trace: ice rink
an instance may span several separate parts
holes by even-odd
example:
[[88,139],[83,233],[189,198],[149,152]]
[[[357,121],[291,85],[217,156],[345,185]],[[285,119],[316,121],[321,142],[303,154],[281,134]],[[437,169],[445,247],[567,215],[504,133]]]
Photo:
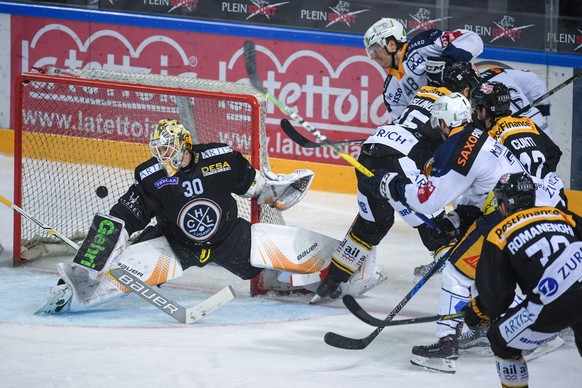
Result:
[[[44,303],[49,289],[57,280],[55,262],[71,258],[48,259],[32,262],[21,268],[12,268],[12,210],[0,203],[0,240],[6,249],[0,256],[0,373],[3,387],[72,387],[174,388],[185,387],[323,388],[374,387],[457,387],[488,388],[500,386],[493,359],[461,351],[456,374],[451,375],[425,371],[409,363],[412,346],[435,341],[433,323],[388,327],[364,350],[342,350],[325,345],[323,335],[329,331],[359,339],[372,332],[373,328],[361,322],[347,311],[340,300],[324,305],[308,306],[309,296],[283,297],[250,297],[248,282],[242,281],[216,266],[189,269],[182,278],[162,287],[162,291],[188,308],[229,284],[238,292],[235,300],[193,325],[180,324],[134,295],[102,306],[89,312],[50,316],[32,314]],[[415,231],[399,220],[380,245],[378,261],[388,280],[357,300],[378,317],[385,317],[413,286],[413,268],[430,260]],[[314,230],[341,239],[356,214],[355,196],[311,191],[301,203],[284,214],[287,224]],[[572,388],[581,386],[580,357],[572,341],[566,343],[561,348],[529,363],[530,386]],[[404,318],[436,314],[440,279],[438,274],[415,295],[397,318]],[[12,157],[0,154],[0,193],[12,201]],[[58,229],[50,220],[41,220]]]

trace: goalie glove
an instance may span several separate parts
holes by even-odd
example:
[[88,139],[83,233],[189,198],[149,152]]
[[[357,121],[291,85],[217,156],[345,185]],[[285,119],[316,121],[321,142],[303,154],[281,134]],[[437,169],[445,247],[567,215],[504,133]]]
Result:
[[314,174],[311,170],[305,169],[297,170],[289,174],[276,174],[266,168],[262,168],[262,173],[264,181],[264,185],[258,195],[258,204],[267,204],[281,211],[288,209],[301,201],[307,192],[313,180]]

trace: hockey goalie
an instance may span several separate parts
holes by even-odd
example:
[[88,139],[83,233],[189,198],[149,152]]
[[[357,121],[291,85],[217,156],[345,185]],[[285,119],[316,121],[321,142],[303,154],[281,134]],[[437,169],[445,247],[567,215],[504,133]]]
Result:
[[[241,154],[223,143],[193,144],[189,131],[176,120],[161,120],[151,135],[149,146],[153,156],[135,169],[135,182],[110,210],[109,214],[96,214],[86,237],[72,262],[58,264],[57,269],[61,278],[56,286],[51,288],[48,301],[38,312],[53,313],[85,310],[129,293],[128,289],[106,274],[112,268],[122,268],[150,285],[157,285],[179,277],[189,267],[203,267],[213,262],[243,279],[252,279],[264,270],[250,263],[251,242],[251,224],[238,216],[237,204],[232,194],[250,198],[258,198],[259,204],[269,204],[282,212],[300,202],[309,188],[315,173],[309,170],[297,170],[287,175],[277,174],[267,170],[257,171]],[[127,244],[129,235],[142,231],[132,245]],[[150,225],[150,221],[155,218],[155,225]]]

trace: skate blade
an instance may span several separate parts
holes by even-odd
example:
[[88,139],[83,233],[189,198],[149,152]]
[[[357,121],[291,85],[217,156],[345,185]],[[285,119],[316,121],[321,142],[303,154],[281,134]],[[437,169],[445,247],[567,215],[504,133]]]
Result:
[[459,342],[459,349],[468,350],[466,349],[479,348],[486,348],[490,347],[489,341],[486,337],[482,337],[471,342],[463,343]]
[[411,364],[431,371],[452,374],[456,373],[456,364],[455,360],[447,359],[428,358],[414,355],[410,360]]
[[530,353],[523,352],[523,356],[526,361],[531,361],[556,350],[566,342],[558,336],[557,337],[539,346]]

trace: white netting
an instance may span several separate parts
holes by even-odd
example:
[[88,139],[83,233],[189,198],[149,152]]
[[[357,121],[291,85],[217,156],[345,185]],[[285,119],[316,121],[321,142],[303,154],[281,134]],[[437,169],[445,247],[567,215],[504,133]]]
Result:
[[[71,239],[82,239],[96,212],[107,212],[132,183],[134,167],[151,157],[147,145],[151,131],[161,118],[177,118],[191,131],[195,142],[219,142],[228,144],[252,160],[253,149],[259,149],[259,155],[255,155],[256,167],[269,165],[265,128],[266,102],[250,85],[149,74],[122,73],[99,70],[60,70],[48,67],[49,80],[40,81],[30,74],[32,82],[27,82],[26,74],[23,79],[22,108],[22,207],[39,219],[52,226]],[[34,224],[23,219],[21,235],[26,258],[51,251],[39,244],[59,241]],[[279,212],[269,207],[261,207],[259,221],[282,224],[283,220]],[[240,216],[250,219],[252,211],[249,200],[237,198]],[[107,187],[108,196],[101,198],[96,192],[99,186]],[[80,86],[84,80],[93,80],[91,85]],[[258,141],[258,148],[253,148],[254,141]]]

